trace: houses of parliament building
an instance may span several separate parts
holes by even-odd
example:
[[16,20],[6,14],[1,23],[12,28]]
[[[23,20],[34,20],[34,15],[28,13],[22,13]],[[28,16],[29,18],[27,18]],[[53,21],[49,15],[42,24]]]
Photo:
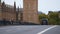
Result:
[[14,6],[13,6],[6,4],[4,3],[6,2],[2,2],[1,4],[1,0],[0,1],[0,20],[5,20],[3,19],[10,21],[16,21],[27,22],[39,24],[38,15],[38,7],[37,9],[38,5],[37,3],[39,2],[36,0],[23,0],[23,9],[18,7],[17,9],[16,6],[16,2],[14,2]]

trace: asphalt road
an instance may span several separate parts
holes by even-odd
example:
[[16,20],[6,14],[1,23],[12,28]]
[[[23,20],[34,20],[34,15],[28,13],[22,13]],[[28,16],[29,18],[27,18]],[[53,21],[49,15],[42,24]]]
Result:
[[[0,26],[0,34],[39,34],[37,33],[41,34],[42,33],[38,33],[43,31],[46,29],[47,29],[55,25],[26,25],[28,26],[24,25],[19,25],[17,26]],[[47,30],[44,32],[42,34],[60,34],[60,26],[56,26],[55,28],[50,28],[52,29]]]

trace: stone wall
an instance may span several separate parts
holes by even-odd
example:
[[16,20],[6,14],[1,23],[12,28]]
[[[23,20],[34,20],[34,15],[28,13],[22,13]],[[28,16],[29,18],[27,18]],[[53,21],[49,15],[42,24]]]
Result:
[[23,10],[23,22],[29,22],[32,23],[30,22],[34,23],[39,24],[38,15],[38,0],[24,0],[23,3],[24,3],[23,6],[24,7]]

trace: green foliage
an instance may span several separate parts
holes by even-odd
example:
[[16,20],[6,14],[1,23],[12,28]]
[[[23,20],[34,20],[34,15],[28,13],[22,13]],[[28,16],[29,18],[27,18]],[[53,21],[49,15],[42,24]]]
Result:
[[60,25],[60,21],[59,14],[58,12],[51,12],[53,13],[49,13],[48,15],[43,14],[39,14],[39,19],[41,23],[41,19],[43,18],[47,18],[48,20],[49,25]]
[[48,17],[49,17],[49,24],[58,25],[60,20],[59,19],[58,12],[53,12],[51,13],[50,13]]
[[48,20],[48,15],[43,14],[39,14],[39,20],[41,24],[42,20],[40,19],[47,18]]
[[57,21],[53,19],[49,19],[49,21],[48,19],[49,25],[56,25],[57,23]]
[[48,16],[44,14],[39,14],[39,19],[46,18],[48,18]]

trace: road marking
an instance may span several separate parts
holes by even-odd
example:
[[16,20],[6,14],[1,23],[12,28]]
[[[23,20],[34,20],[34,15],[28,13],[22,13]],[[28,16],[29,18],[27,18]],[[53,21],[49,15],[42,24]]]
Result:
[[42,34],[47,31],[53,28],[57,27],[57,25],[50,27],[36,34]]

